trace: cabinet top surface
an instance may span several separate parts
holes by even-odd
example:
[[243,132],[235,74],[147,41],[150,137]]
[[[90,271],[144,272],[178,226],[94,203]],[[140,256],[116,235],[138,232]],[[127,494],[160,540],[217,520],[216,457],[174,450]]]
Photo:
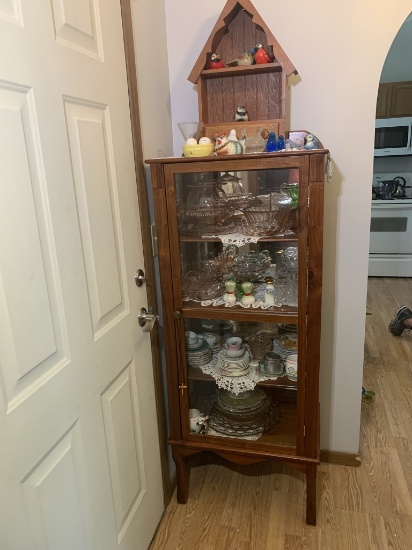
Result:
[[283,158],[318,154],[325,155],[330,151],[327,149],[315,149],[313,150],[296,150],[274,153],[258,153],[238,155],[227,155],[225,156],[221,155],[197,157],[165,157],[146,159],[144,163],[153,164],[157,163],[161,164],[184,163],[227,161],[257,159],[262,159]]

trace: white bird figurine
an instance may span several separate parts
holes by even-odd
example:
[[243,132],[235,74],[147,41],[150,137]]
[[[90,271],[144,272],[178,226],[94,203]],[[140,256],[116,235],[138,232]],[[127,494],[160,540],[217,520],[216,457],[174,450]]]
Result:
[[235,129],[231,129],[229,134],[228,139],[231,141],[238,141],[237,134]]
[[318,139],[312,134],[308,134],[304,139],[304,149],[308,150],[315,149],[319,149],[320,147],[320,143]]

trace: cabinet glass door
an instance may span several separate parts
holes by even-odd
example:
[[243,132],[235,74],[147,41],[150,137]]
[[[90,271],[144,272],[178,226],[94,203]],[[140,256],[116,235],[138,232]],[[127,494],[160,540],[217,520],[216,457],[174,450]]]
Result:
[[306,259],[305,230],[307,211],[307,185],[299,181],[300,167],[230,171],[231,163],[215,163],[217,171],[193,172],[172,173],[168,210],[176,214],[175,219],[169,219],[170,231],[180,246],[171,262],[175,281],[182,281],[181,288],[174,289],[175,307],[182,311],[184,329],[179,336],[183,368],[181,384],[187,386],[188,396],[182,409],[182,424],[184,432],[191,437],[225,437],[257,441],[263,445],[280,445],[296,447],[300,389],[298,369],[298,355],[306,353],[304,342],[299,344],[298,333],[304,330],[305,315],[298,316],[299,297],[306,294]]

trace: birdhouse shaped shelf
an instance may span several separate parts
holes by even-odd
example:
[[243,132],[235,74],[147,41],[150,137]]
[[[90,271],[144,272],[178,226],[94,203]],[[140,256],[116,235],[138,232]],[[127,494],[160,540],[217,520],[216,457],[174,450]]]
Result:
[[[228,132],[234,127],[239,137],[246,131],[251,136],[259,127],[284,135],[286,130],[286,103],[287,77],[297,71],[254,7],[250,0],[228,0],[197,61],[187,79],[198,86],[199,121],[203,123],[203,134],[211,138],[218,132]],[[245,107],[247,112],[246,121],[235,114],[239,106]]]

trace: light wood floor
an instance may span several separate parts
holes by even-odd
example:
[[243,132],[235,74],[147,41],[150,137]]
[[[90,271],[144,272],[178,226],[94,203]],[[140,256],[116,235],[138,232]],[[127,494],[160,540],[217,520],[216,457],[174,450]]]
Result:
[[364,376],[364,387],[376,392],[375,402],[362,404],[361,456],[362,464],[360,468],[323,464],[318,469],[318,521],[316,527],[307,526],[304,521],[305,483],[302,475],[276,463],[262,463],[248,468],[235,466],[225,467],[217,461],[191,469],[189,499],[187,505],[178,505],[174,496],[166,511],[150,549],[156,550],[412,550],[412,334],[396,338],[389,334],[387,327],[395,309],[403,303],[412,305],[412,279],[371,278],[368,284],[368,302],[373,314],[366,316],[366,330]]

